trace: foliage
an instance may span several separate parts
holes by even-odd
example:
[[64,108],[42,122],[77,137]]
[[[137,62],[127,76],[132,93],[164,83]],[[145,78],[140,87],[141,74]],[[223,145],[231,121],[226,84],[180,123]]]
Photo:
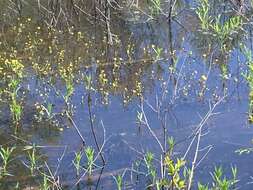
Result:
[[209,189],[208,185],[203,185],[200,183],[198,183],[198,190],[228,190],[237,189],[236,186],[235,186],[238,181],[237,178],[237,169],[238,168],[234,167],[231,168],[232,172],[232,177],[231,179],[227,179],[224,175],[223,169],[220,167],[215,167],[215,169],[213,173],[211,173],[213,181],[211,186]]
[[79,176],[80,175],[81,163],[82,158],[83,154],[80,150],[79,152],[77,152],[75,153],[75,157],[73,161],[72,161],[76,169],[76,175]]
[[12,148],[6,147],[7,148],[1,147],[0,150],[0,156],[2,160],[3,163],[1,167],[1,177],[6,176],[4,175],[8,175],[8,173],[7,168],[11,160],[10,161],[11,155],[15,149],[15,147],[10,147]]
[[243,73],[243,75],[247,81],[250,89],[249,92],[249,108],[248,119],[251,124],[253,121],[253,65],[252,54],[251,50],[250,50],[245,46],[241,46],[241,50],[245,56],[246,58],[246,62],[248,69],[247,73]]
[[199,5],[196,10],[196,14],[197,14],[201,24],[201,29],[204,30],[208,30],[210,26],[210,24],[212,21],[212,19],[210,15],[208,14],[210,14],[209,10],[210,12],[210,7],[209,0],[200,0]]
[[91,176],[93,170],[94,162],[94,155],[95,151],[92,147],[88,147],[84,149],[85,153],[87,159],[86,168],[88,172],[88,175]]

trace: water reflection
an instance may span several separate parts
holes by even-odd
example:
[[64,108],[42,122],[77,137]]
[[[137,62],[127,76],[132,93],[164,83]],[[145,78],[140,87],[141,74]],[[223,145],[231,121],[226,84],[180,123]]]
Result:
[[[21,147],[17,152],[17,165],[12,166],[11,173],[21,172],[4,180],[7,185],[20,181],[22,187],[31,182],[29,177],[24,179],[20,176],[29,176],[27,169],[19,160],[23,160],[26,154],[22,151],[27,142],[49,146],[64,144],[67,148],[62,163],[59,176],[65,186],[71,186],[78,181],[80,189],[84,187],[97,188],[86,184],[91,180],[84,177],[80,180],[76,177],[72,161],[75,153],[84,147],[75,129],[75,125],[80,128],[80,133],[85,136],[86,144],[96,146],[90,128],[94,125],[99,147],[102,143],[103,134],[99,120],[103,119],[108,126],[107,131],[112,138],[104,152],[105,157],[112,162],[107,163],[106,168],[95,167],[96,171],[93,177],[93,185],[99,183],[101,176],[101,183],[113,187],[110,175],[115,175],[131,165],[130,161],[138,160],[138,156],[132,156],[133,152],[132,147],[158,152],[155,144],[147,131],[141,128],[135,129],[136,115],[139,103],[145,100],[151,108],[148,112],[154,130],[162,137],[163,131],[158,127],[161,120],[168,119],[170,126],[168,130],[183,142],[192,130],[185,128],[198,121],[195,111],[202,112],[206,111],[205,101],[212,100],[216,101],[223,95],[234,97],[235,84],[241,85],[243,103],[245,109],[245,85],[242,81],[243,77],[233,74],[241,66],[236,64],[233,53],[240,51],[240,44],[248,40],[246,30],[247,20],[240,21],[240,25],[227,35],[222,37],[211,27],[207,30],[200,30],[200,20],[194,11],[188,8],[191,3],[184,1],[177,1],[171,13],[165,1],[162,1],[164,14],[155,15],[155,11],[150,15],[146,15],[151,8],[149,4],[143,1],[139,1],[138,7],[132,5],[131,9],[122,8],[126,2],[119,2],[112,5],[117,7],[109,11],[106,4],[98,1],[80,2],[74,5],[69,1],[64,2],[60,5],[53,1],[41,1],[39,6],[32,1],[25,4],[10,7],[18,12],[8,13],[9,17],[0,18],[3,33],[0,33],[0,55],[1,99],[3,103],[1,120],[3,129],[9,129],[1,133],[2,145],[17,146]],[[220,10],[224,11],[217,22],[213,17],[213,26],[224,28],[231,18],[238,18],[238,13],[229,2],[220,3],[214,0],[211,4],[210,16],[215,16]],[[47,155],[45,160],[54,167],[58,165],[57,159],[61,158],[62,148],[56,147],[53,151],[46,147],[39,153]],[[155,117],[152,111],[159,105],[156,101],[158,97],[162,97],[159,119]],[[234,114],[229,115],[228,121],[239,113],[245,113],[240,104],[230,109],[241,109]],[[219,142],[214,133],[204,144]],[[239,140],[238,134],[228,133],[227,139]],[[226,126],[220,130],[220,135],[231,130]],[[187,145],[179,144],[178,150],[182,151]],[[6,133],[18,135],[18,140],[12,136],[8,137]],[[5,7],[1,6],[2,14],[7,14]],[[215,156],[219,155],[223,151],[218,148]],[[22,111],[22,117],[18,118],[18,110]],[[207,167],[211,165],[211,159],[207,159]],[[245,118],[241,118],[238,126],[242,124]],[[102,165],[102,160],[98,158],[98,165]],[[251,10],[244,12],[246,18]],[[37,186],[40,182],[36,181],[32,183]],[[225,122],[221,120],[217,125],[221,125]],[[229,161],[239,161],[232,157]],[[108,25],[109,15],[112,22]],[[38,16],[38,20],[34,19],[34,14]],[[40,23],[40,18],[46,23]],[[223,108],[224,113],[229,108]],[[13,24],[9,23],[10,16]],[[20,17],[11,17],[16,14]],[[229,145],[228,150],[233,149]],[[236,76],[237,82],[233,81]],[[144,183],[141,182],[134,187]]]

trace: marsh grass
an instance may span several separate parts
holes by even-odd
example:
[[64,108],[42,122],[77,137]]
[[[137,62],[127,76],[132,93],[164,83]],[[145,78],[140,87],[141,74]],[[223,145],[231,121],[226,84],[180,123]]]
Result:
[[18,126],[20,124],[22,113],[22,105],[20,101],[18,99],[18,94],[20,87],[20,80],[18,79],[16,79],[12,78],[8,86],[8,89],[6,91],[8,95],[9,93],[10,101],[10,105],[9,103],[10,110],[12,117],[12,119],[15,125]]
[[246,73],[242,73],[242,74],[246,80],[249,86],[249,104],[248,119],[249,123],[252,123],[253,121],[253,66],[252,51],[245,46],[242,45],[241,48],[241,50],[244,55],[246,59],[246,64],[248,68],[248,71]]
[[37,154],[36,149],[36,145],[33,145],[31,149],[29,150],[27,150],[27,158],[29,162],[27,165],[25,164],[29,169],[30,171],[31,176],[34,176],[36,171],[38,168],[38,162],[40,158]]
[[2,83],[6,85],[2,86],[1,87],[2,91],[1,96],[1,100],[8,103],[13,123],[16,127],[20,125],[21,123],[23,109],[22,102],[22,97],[20,97],[20,90],[22,81],[25,77],[24,72],[24,66],[22,62],[22,61],[17,58],[17,53],[15,50],[11,49],[9,53],[4,53],[0,50],[0,72]]
[[86,165],[86,169],[88,173],[88,176],[92,177],[91,176],[93,171],[94,163],[94,155],[95,151],[92,147],[88,147],[84,150],[86,157],[87,160]]
[[201,24],[201,29],[204,30],[208,30],[210,26],[210,24],[212,21],[212,19],[210,15],[210,7],[209,0],[200,0],[199,3],[199,4],[196,10],[196,14],[197,14]]
[[151,12],[151,15],[154,16],[158,16],[162,11],[162,5],[161,0],[150,0],[149,8]]
[[230,190],[237,189],[236,184],[238,183],[237,176],[237,168],[235,167],[231,167],[232,175],[232,176],[230,179],[224,176],[224,172],[222,168],[223,167],[215,167],[214,172],[211,173],[211,174],[213,181],[210,188],[209,185],[203,185],[200,183],[198,183],[198,190],[206,190],[213,189]]
[[144,155],[144,160],[147,170],[147,177],[151,177],[151,184],[154,184],[156,179],[156,171],[153,164],[154,158],[154,154],[150,153],[152,152],[147,152],[145,156]]
[[40,190],[50,190],[51,189],[51,185],[50,185],[48,176],[45,174],[43,174],[43,180],[40,186]]
[[115,183],[116,181],[117,190],[122,190],[123,186],[123,175],[116,175],[118,176],[113,176]]
[[78,151],[80,152],[75,152],[75,157],[73,161],[71,162],[74,164],[76,171],[76,175],[79,176],[81,171],[82,166],[81,163],[81,162],[83,155],[82,151]]
[[5,147],[1,147],[0,150],[0,155],[3,163],[1,167],[1,177],[3,177],[7,175],[11,175],[8,172],[7,167],[8,167],[11,160],[11,156],[13,152],[15,149],[15,147],[10,147],[12,148],[8,147],[4,148]]

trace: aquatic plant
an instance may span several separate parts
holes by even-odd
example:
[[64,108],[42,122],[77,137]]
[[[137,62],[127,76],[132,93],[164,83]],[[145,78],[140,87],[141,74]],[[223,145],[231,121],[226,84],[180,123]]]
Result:
[[161,0],[150,0],[151,4],[149,4],[149,8],[151,12],[152,17],[153,16],[156,16],[160,14],[162,11]]
[[159,61],[157,60],[161,59],[163,48],[161,48],[157,46],[152,46],[153,51],[154,51],[156,56],[155,61]]
[[85,88],[89,93],[91,90],[95,91],[95,90],[92,86],[92,79],[91,75],[87,75],[89,74],[83,76],[83,77]]
[[22,112],[22,108],[20,104],[15,100],[17,99],[12,99],[11,103],[10,104],[10,109],[14,123],[16,124],[20,124],[19,123],[21,119]]
[[41,122],[43,119],[48,120],[52,120],[55,115],[53,112],[53,105],[52,103],[48,103],[44,106],[43,104],[39,105],[41,104],[37,103],[36,102],[35,106],[37,110],[38,114],[35,115],[35,119],[39,122]]
[[175,139],[173,137],[169,137],[168,140],[168,147],[169,145],[168,150],[168,155],[172,156],[174,150],[175,144]]
[[91,147],[86,147],[84,151],[87,159],[86,168],[89,176],[91,176],[93,170],[94,160],[94,154],[95,152],[93,148]]
[[186,161],[182,159],[178,159],[178,157],[175,162],[169,155],[167,155],[164,160],[164,164],[166,167],[168,175],[171,179],[172,180],[165,179],[164,182],[165,187],[168,187],[173,189],[173,187],[176,187],[178,189],[183,189],[186,185],[186,180],[180,177],[180,173],[185,165],[186,163]]
[[5,147],[1,147],[0,150],[0,155],[3,163],[1,167],[1,175],[2,177],[6,175],[8,175],[7,168],[11,160],[10,161],[11,155],[15,149],[15,147],[10,147],[12,148],[8,147],[4,148]]
[[67,89],[65,96],[64,96],[66,100],[67,103],[70,97],[73,93],[74,91],[74,87],[73,80],[70,76],[69,78],[65,79],[66,85],[66,91]]
[[50,183],[50,180],[46,174],[42,174],[43,176],[43,181],[40,186],[40,190],[50,190],[51,187],[49,181]]
[[198,7],[196,9],[196,14],[197,14],[200,21],[200,25],[202,30],[208,30],[210,26],[210,24],[212,21],[212,19],[209,12],[210,11],[210,7],[209,0],[200,0],[199,3]]
[[156,171],[153,165],[154,158],[154,154],[150,152],[147,152],[144,157],[144,161],[147,168],[147,176],[151,176],[152,180],[152,184],[156,183],[155,182],[156,176]]
[[71,162],[74,164],[76,171],[76,175],[79,176],[80,174],[81,166],[81,162],[83,155],[83,154],[80,150],[79,152],[75,152],[75,157],[73,161]]
[[115,175],[117,176],[113,176],[114,180],[115,181],[117,186],[117,190],[122,190],[123,186],[123,175]]
[[222,48],[225,50],[226,46],[224,46],[225,43],[228,38],[230,38],[232,34],[237,33],[238,33],[238,30],[240,30],[242,26],[242,20],[241,16],[233,16],[231,17],[223,23],[222,24],[220,17],[222,16],[220,15],[219,15],[215,18],[215,22],[212,24],[210,26],[214,33],[215,37],[217,37],[219,40]]
[[147,186],[150,187],[156,187],[157,190],[164,188],[168,189],[172,189],[174,188],[179,189],[183,189],[187,186],[186,175],[182,178],[180,174],[185,173],[185,165],[186,161],[182,159],[177,158],[175,162],[173,158],[172,160],[170,153],[171,155],[173,150],[174,143],[171,137],[171,146],[170,150],[166,155],[162,163],[161,162],[161,166],[165,167],[166,175],[159,177],[157,174],[157,170],[159,170],[155,165],[153,162],[154,160],[154,154],[150,152],[147,152],[144,157],[144,162],[147,169],[147,172],[145,172],[146,177],[151,177],[151,183]]
[[10,110],[12,117],[13,123],[17,126],[20,122],[22,114],[22,107],[21,103],[18,99],[18,92],[21,86],[20,85],[22,78],[24,77],[23,70],[24,67],[20,61],[16,59],[6,59],[4,63],[4,65],[7,67],[5,68],[11,72],[4,78],[8,84],[7,88],[4,90],[9,98],[10,98],[9,105]]
[[224,53],[230,51],[229,47],[238,33],[243,30],[243,16],[239,15],[232,15],[227,17],[223,17],[225,13],[221,11],[221,14],[216,15],[212,13],[209,0],[200,0],[199,4],[195,10],[196,13],[200,21],[200,23],[201,35],[205,35],[206,37],[210,39],[211,38],[213,42],[216,42],[220,50]]
[[37,146],[33,145],[30,151],[29,149],[27,153],[29,164],[27,166],[30,170],[31,175],[34,176],[35,171],[37,168],[37,163],[39,158],[36,153],[36,147]]
[[200,183],[198,183],[198,190],[202,190],[217,189],[228,190],[237,189],[235,185],[238,183],[237,176],[237,168],[235,167],[231,167],[232,174],[232,178],[230,179],[227,178],[224,174],[222,167],[215,167],[213,174],[212,172],[211,174],[213,181],[210,189],[208,185],[203,185]]
[[[9,70],[12,78],[21,79],[24,77],[24,66],[21,61],[15,58],[11,59],[5,59],[4,64],[5,65],[7,70]],[[15,57],[16,52],[15,54],[15,52],[10,55],[14,57]]]
[[248,68],[248,69],[247,73],[243,73],[243,75],[245,78],[249,86],[249,107],[248,120],[251,124],[253,121],[253,66],[252,51],[245,46],[241,45],[241,50],[244,55],[245,55],[246,59],[246,64]]

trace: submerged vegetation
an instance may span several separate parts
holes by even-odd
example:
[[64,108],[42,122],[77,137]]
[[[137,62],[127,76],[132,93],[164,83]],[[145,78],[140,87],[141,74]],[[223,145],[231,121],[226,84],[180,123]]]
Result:
[[[244,167],[252,163],[252,157],[241,160],[246,152],[251,156],[252,148],[244,142],[250,143],[248,136],[253,133],[251,127],[244,129],[243,124],[251,125],[253,121],[253,75],[252,40],[252,16],[253,8],[250,1],[200,0],[195,1],[177,0],[130,0],[60,1],[54,0],[22,1],[2,0],[0,4],[0,78],[0,136],[0,189],[38,189],[42,190],[61,189],[112,189],[199,190],[252,189],[250,168]],[[232,115],[225,116],[232,113],[227,110],[238,110]],[[238,100],[242,102],[238,107],[234,107]],[[246,113],[247,117],[240,118]]]

